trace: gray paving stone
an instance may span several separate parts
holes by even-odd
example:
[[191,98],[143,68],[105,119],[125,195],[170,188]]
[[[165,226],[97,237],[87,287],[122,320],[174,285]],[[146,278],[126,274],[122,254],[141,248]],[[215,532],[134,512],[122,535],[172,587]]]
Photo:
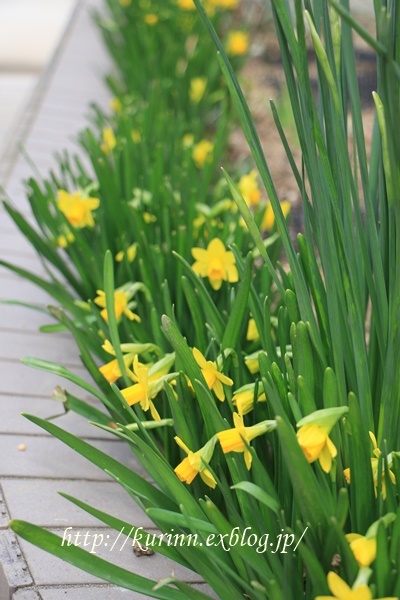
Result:
[[[27,309],[17,305],[8,305],[4,304],[0,306],[0,331],[5,330],[12,330],[16,331],[20,330],[25,331],[37,332],[41,326],[57,323],[50,316],[36,310],[31,309]],[[19,295],[15,298],[28,298],[25,295],[21,296]]]
[[[42,306],[46,306],[51,303],[52,298],[40,288],[36,285],[32,285],[31,290],[29,294],[29,298],[22,298],[22,300],[32,304],[41,304]],[[0,302],[5,300],[5,301],[21,299],[16,296],[16,286],[8,284],[6,280],[0,278]]]
[[[0,72],[0,158],[7,152],[8,146],[8,141],[12,134],[17,119],[23,111],[34,88],[37,83],[37,74],[29,73],[9,73]],[[0,32],[5,27],[5,20],[0,18]],[[4,36],[0,34],[0,48],[2,44]],[[0,14],[5,3],[0,4]],[[1,50],[0,51],[0,63],[3,57]],[[7,24],[8,29],[10,24]]]
[[[2,460],[0,466],[0,477],[57,478],[91,480],[110,480],[108,475],[58,440],[54,438],[43,436],[33,436],[29,437],[21,435],[1,435],[0,440],[0,456],[7,457],[7,460]],[[136,472],[144,473],[134,457],[127,444],[115,441],[102,441],[92,440],[90,443],[108,455],[118,460]],[[23,443],[26,447],[25,451],[21,451],[17,448]]]
[[[40,261],[36,256],[31,255],[27,256],[2,254],[2,259],[16,267],[24,269],[36,275],[45,279],[48,279],[48,274]],[[34,284],[20,276],[11,269],[4,266],[0,266],[0,280],[10,280],[18,282],[16,285],[20,287],[20,297],[29,297],[31,291]],[[0,286],[4,285],[0,282]]]
[[219,597],[209,585],[204,583],[205,584],[195,584],[192,586],[196,589],[197,589],[203,593],[209,595],[211,599],[212,598],[216,600],[219,600]]
[[[33,397],[38,397],[49,396],[57,385],[66,389],[72,394],[80,396],[83,390],[78,386],[60,377],[28,367],[22,363],[2,361],[0,364],[0,394],[21,395],[25,395]],[[89,374],[84,368],[80,368],[74,367],[73,372],[81,378],[88,382],[93,383]],[[12,363],[12,368],[9,367]]]
[[126,589],[110,586],[90,585],[92,586],[81,587],[83,586],[64,588],[40,588],[40,593],[43,600],[144,600],[151,597],[139,594]]
[[39,595],[35,590],[31,589],[20,589],[13,594],[12,599],[13,600],[42,600]]
[[350,0],[350,6],[351,10],[358,14],[361,14],[367,16],[373,16],[374,14],[374,10],[373,1],[371,0]]
[[[60,151],[64,152],[67,151],[71,154],[77,153],[76,142],[68,137],[63,144],[62,149],[59,146],[56,141],[56,137],[54,134],[54,141],[47,137],[40,139],[38,134],[38,138],[33,138],[26,144],[25,148],[29,155],[37,157],[39,159],[40,157],[45,158],[49,156],[54,158],[55,165],[57,162],[55,158]],[[58,131],[58,135],[61,135],[64,136],[68,130],[70,132],[73,127],[75,127],[76,119],[71,117],[69,122],[66,122],[64,129],[67,131]],[[79,129],[83,129],[88,124],[82,120],[82,122],[77,124],[80,125]]]
[[[21,413],[28,413],[46,419],[55,415],[61,414],[61,416],[53,420],[53,423],[81,438],[107,439],[105,440],[115,439],[107,432],[91,424],[81,416],[71,411],[62,415],[63,408],[62,404],[50,397],[46,398],[35,398],[0,395],[0,412],[1,416],[0,425],[0,435],[3,433],[9,434],[10,433],[25,435],[50,435],[40,429],[30,421],[23,417]],[[79,396],[103,412],[108,414],[106,410],[100,402],[86,397],[84,393]]]
[[12,232],[3,232],[0,237],[0,256],[13,254],[23,255],[25,254],[29,256],[36,254],[31,245],[26,239]]
[[105,525],[58,494],[59,491],[69,494],[90,505],[139,527],[149,529],[154,528],[154,524],[120,485],[112,481],[97,482],[93,481],[83,486],[81,481],[30,479],[16,479],[12,480],[3,480],[2,485],[6,499],[10,519],[20,519],[33,522],[38,525],[45,527],[58,526],[66,527],[71,526],[89,528],[103,526]]
[[29,0],[15,0],[11,3],[1,2],[1,42],[0,46],[1,54],[1,59],[0,63],[3,68],[32,71],[42,68],[47,61],[50,53],[54,50],[65,26],[67,20],[73,7],[71,0],[58,0],[57,4],[49,0],[38,0],[34,7]]
[[[0,266],[0,302],[13,300],[23,302],[29,305],[38,306],[45,308],[50,305],[54,306],[58,306],[59,302],[36,284],[16,273],[9,268]],[[13,266],[24,269],[30,273],[40,277],[50,283],[50,275],[36,259],[36,257],[3,256],[4,260]],[[54,268],[52,274],[60,281],[60,275]],[[70,290],[72,296],[76,298],[76,293]],[[64,288],[68,287],[64,285]]]
[[[114,530],[93,528],[90,532],[91,537],[88,536],[86,549],[90,551],[96,542],[95,552],[98,556],[116,565],[140,575],[157,581],[170,576],[174,572],[174,576],[184,581],[195,583],[199,581],[199,576],[193,572],[168,559],[156,553],[151,556],[144,556],[138,557],[134,554],[129,539],[123,547],[125,539],[123,535],[119,538],[116,546],[112,550],[112,546],[118,535]],[[35,583],[40,586],[91,583],[100,580],[55,557],[42,551],[24,540],[20,539],[20,544]],[[72,536],[79,532],[83,540],[86,530],[71,530],[60,529],[51,530],[60,537],[60,545],[64,534],[67,544],[67,534]],[[96,547],[103,538],[103,544]],[[74,540],[74,536],[69,539]]]
[[33,582],[23,555],[22,555],[14,533],[8,530],[0,530],[0,599],[7,600],[18,587],[25,586],[32,584]]
[[9,515],[8,508],[5,503],[4,495],[1,485],[0,488],[0,528],[8,527],[7,526],[10,519]]
[[2,331],[0,334],[0,359],[13,360],[18,361],[24,356],[32,356],[59,363],[68,368],[82,367],[82,363],[79,358],[79,351],[73,339],[68,334],[22,332],[12,332]]

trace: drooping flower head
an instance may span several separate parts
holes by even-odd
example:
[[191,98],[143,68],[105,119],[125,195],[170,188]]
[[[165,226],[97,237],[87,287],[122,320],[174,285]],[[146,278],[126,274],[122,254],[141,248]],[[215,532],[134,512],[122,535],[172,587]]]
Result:
[[361,568],[368,567],[375,560],[376,556],[377,545],[375,536],[370,538],[354,533],[350,533],[345,536],[356,559],[358,564]]
[[119,98],[117,97],[112,97],[109,102],[109,105],[112,111],[116,113],[120,113],[122,110],[122,104]]
[[208,0],[209,3],[213,5],[217,8],[227,10],[233,10],[238,7],[239,1],[240,0]]
[[[377,495],[379,480],[379,458],[381,455],[381,451],[378,447],[375,435],[370,430],[369,434],[373,448],[372,452],[374,456],[371,460],[371,466],[374,484],[375,495]],[[387,491],[387,485],[384,462],[386,461],[388,466],[389,478],[392,484],[396,484],[396,479],[395,475],[391,469],[393,462],[392,452],[385,459],[381,459],[381,493],[384,500],[386,499]],[[346,468],[343,473],[348,484],[350,484],[350,468]]]
[[[129,320],[136,321],[140,323],[141,321],[140,317],[136,314],[132,312],[129,307],[130,295],[128,292],[121,288],[114,291],[114,309],[117,320],[121,318],[122,315],[125,315]],[[106,299],[105,292],[101,290],[97,290],[98,296],[93,300],[97,305],[103,309],[100,313],[103,319],[108,323],[108,315],[106,307]]]
[[256,373],[260,370],[258,358],[260,352],[258,349],[257,351],[244,357],[245,363],[251,374],[255,374]]
[[66,234],[61,234],[56,238],[55,242],[57,246],[65,249],[66,248],[75,241],[75,237],[73,233],[69,231],[68,231],[64,233]]
[[222,431],[216,434],[221,445],[221,447],[224,453],[235,452],[240,452],[244,453],[244,458],[246,466],[248,470],[251,468],[252,456],[248,446],[253,439],[263,434],[276,428],[276,421],[263,421],[255,425],[248,427],[244,426],[243,417],[234,412],[233,416],[234,424],[234,428]]
[[206,77],[198,77],[191,79],[190,84],[189,96],[192,103],[196,104],[200,102],[203,97],[206,90],[207,85],[207,81],[208,81]]
[[71,194],[64,190],[60,189],[57,193],[57,204],[58,208],[64,215],[70,224],[72,226],[76,228],[93,227],[95,223],[92,212],[98,208],[100,204],[100,200],[96,198],[87,197],[82,190],[77,190]]
[[215,362],[206,360],[202,353],[197,348],[193,348],[193,355],[197,363],[201,369],[206,382],[208,386],[215,394],[220,401],[226,400],[223,385],[233,386],[233,380],[220,372]]
[[138,144],[141,142],[142,138],[140,130],[136,129],[133,129],[131,132],[131,138],[133,142],[133,143]]
[[260,385],[257,394],[257,398],[255,398],[255,393],[256,383],[250,383],[234,391],[232,399],[233,404],[237,407],[237,410],[240,416],[242,416],[248,413],[253,410],[255,401],[260,402],[266,401],[266,396],[261,386]]
[[257,177],[257,172],[254,168],[250,173],[243,175],[240,179],[238,183],[238,189],[243,198],[249,207],[256,206],[259,204],[261,197],[261,191],[258,186]]
[[137,253],[137,243],[135,243],[128,246],[127,250],[122,250],[117,253],[114,259],[118,262],[122,262],[125,256],[130,263],[134,261],[136,257]]
[[187,456],[174,470],[180,481],[190,484],[199,473],[203,481],[211,488],[215,488],[216,484],[215,479],[205,463],[209,463],[212,457],[216,441],[216,437],[215,436],[201,449],[195,452],[191,451],[177,435],[175,438],[176,443],[186,452]]
[[[119,379],[122,375],[122,373],[118,361],[115,357],[113,360],[99,367],[99,371],[109,383],[113,383]],[[122,344],[121,349],[123,353],[123,359],[126,370],[131,365],[136,355],[141,349],[143,345],[127,344]],[[106,339],[102,347],[105,351],[114,356],[116,356],[115,350],[109,340]],[[129,350],[124,352],[127,346],[129,346]]]
[[110,127],[104,127],[102,133],[101,142],[100,146],[102,151],[106,154],[111,154],[112,150],[116,147],[116,138],[113,129]]
[[[333,596],[317,596],[314,600],[373,600],[373,596],[371,591],[365,581],[368,577],[368,573],[364,573],[360,571],[360,574],[352,588],[338,575],[332,571],[328,573],[327,580],[328,586]],[[396,598],[390,597],[392,598],[385,597],[387,598],[375,599],[378,600],[396,600]]]
[[[266,206],[265,212],[261,224],[261,231],[271,231],[275,223],[275,217],[274,212],[272,206],[269,201]],[[285,219],[290,212],[291,207],[291,203],[288,201],[282,201],[280,204]]]
[[196,262],[192,266],[193,270],[202,277],[208,277],[210,284],[214,290],[220,290],[223,281],[234,283],[238,281],[238,273],[233,252],[226,250],[222,241],[215,237],[208,245],[207,249],[197,248],[192,248],[192,254]]
[[259,334],[256,323],[254,318],[250,318],[248,324],[248,326],[246,336],[246,340],[249,341],[257,341],[259,338]]
[[151,26],[153,26],[157,24],[159,19],[157,15],[153,13],[149,13],[145,15],[144,19],[145,23]]
[[133,370],[127,373],[135,383],[127,388],[121,390],[121,393],[129,405],[133,405],[139,403],[144,411],[150,410],[153,419],[159,421],[160,417],[152,401],[164,387],[165,382],[173,379],[177,377],[178,373],[168,373],[175,359],[175,354],[168,354],[162,359],[149,367],[140,363],[137,354],[133,362]]
[[322,469],[328,474],[332,467],[332,459],[336,457],[337,453],[337,449],[329,438],[329,433],[338,420],[348,412],[348,407],[339,407],[320,410],[309,415],[297,423],[298,430],[297,435],[298,442],[308,462],[311,463],[318,459]]
[[226,44],[226,50],[228,55],[233,56],[241,56],[247,53],[249,46],[249,37],[247,33],[243,31],[238,30],[236,31],[231,31],[228,36]]
[[[123,359],[126,370],[131,366],[136,356],[145,353],[153,353],[159,356],[163,356],[162,350],[154,344],[150,343],[122,343],[120,347],[123,357]],[[121,370],[117,360],[116,358],[98,368],[100,372],[108,382],[113,383],[122,376]],[[116,353],[110,341],[106,339],[102,347],[105,351],[115,357],[116,357]],[[148,368],[152,365],[146,364]]]
[[195,4],[194,4],[193,0],[177,0],[177,3],[180,8],[185,11],[192,11],[196,10]]
[[191,148],[193,146],[194,142],[194,138],[193,134],[189,133],[187,133],[183,136],[182,140],[182,144],[185,149]]
[[192,152],[192,157],[195,163],[198,168],[202,168],[206,162],[211,163],[213,159],[214,144],[208,140],[204,139],[194,145]]

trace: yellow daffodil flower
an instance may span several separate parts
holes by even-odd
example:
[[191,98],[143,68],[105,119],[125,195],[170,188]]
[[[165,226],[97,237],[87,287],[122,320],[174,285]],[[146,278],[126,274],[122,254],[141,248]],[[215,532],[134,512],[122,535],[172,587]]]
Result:
[[311,424],[302,426],[297,433],[297,440],[305,455],[310,464],[318,459],[322,468],[326,473],[330,472],[332,465],[332,458],[335,458],[337,454],[336,448],[330,439],[326,429],[315,424]]
[[133,371],[128,372],[130,376],[135,383],[127,388],[121,390],[121,393],[129,405],[139,403],[144,411],[150,410],[153,419],[159,421],[160,417],[152,401],[163,388],[166,381],[177,377],[178,373],[167,374],[173,363],[174,359],[174,354],[170,354],[150,367],[139,363],[138,356],[136,355],[133,362]]
[[104,351],[114,356],[116,356],[115,350],[114,349],[111,343],[108,339],[105,339],[104,343],[102,345],[102,349],[104,349]]
[[84,196],[82,191],[78,190],[71,194],[64,190],[60,189],[57,194],[57,204],[58,208],[64,215],[68,221],[72,226],[77,228],[92,227],[95,225],[92,212],[98,208],[100,204],[100,200],[96,198],[86,197]]
[[[379,474],[378,470],[379,464],[379,459],[381,452],[377,445],[376,437],[372,432],[368,432],[373,446],[373,450],[374,458],[371,458],[371,465],[373,477],[375,491],[375,495],[377,495],[378,482],[379,478]],[[385,501],[387,493],[386,486],[386,481],[384,465],[384,460],[381,464],[382,471],[381,478],[381,489],[382,497]],[[393,459],[391,453],[386,457],[389,473],[389,477],[392,484],[396,484],[396,478],[391,468],[393,463]],[[348,484],[350,484],[350,468],[346,468],[343,473]]]
[[237,8],[238,4],[239,4],[239,0],[208,0],[209,2],[217,8],[225,10],[233,10],[233,9]]
[[243,31],[238,30],[236,31],[231,31],[228,36],[226,44],[226,50],[228,55],[233,56],[241,56],[247,53],[249,46],[249,37],[247,33]]
[[259,338],[259,333],[254,318],[250,318],[249,321],[246,336],[246,340],[249,341],[257,341]]
[[115,257],[116,262],[121,262],[126,254],[127,259],[130,263],[134,261],[136,257],[137,253],[137,244],[135,243],[131,245],[125,250],[122,250],[117,253]]
[[207,249],[197,248],[192,248],[192,255],[196,262],[192,266],[195,273],[202,277],[208,277],[210,284],[215,291],[220,289],[224,280],[233,283],[238,282],[238,273],[235,262],[235,258],[233,252],[226,250],[222,241],[215,237],[208,245]]
[[153,13],[148,13],[144,18],[145,23],[151,26],[153,26],[158,23],[158,19],[159,20],[157,15]]
[[131,131],[131,138],[133,142],[133,143],[138,144],[141,142],[141,135],[140,131],[135,129]]
[[197,230],[208,221],[204,215],[200,215],[194,219],[193,222],[193,227],[196,231]]
[[[381,456],[381,452],[377,445],[377,441],[375,435],[371,432],[369,432],[370,438],[372,442],[374,458],[371,458],[371,465],[375,487],[375,494],[378,486],[378,471],[379,457]],[[390,467],[392,466],[393,460],[391,454],[387,455],[387,459],[389,470],[389,477],[392,483],[396,485],[396,479],[394,474]],[[385,473],[383,469],[382,476],[382,495],[385,500],[386,497],[386,488]],[[382,463],[382,469],[384,468]]]
[[[124,314],[128,319],[136,321],[140,323],[141,321],[140,317],[131,311],[128,306],[129,301],[129,297],[127,293],[121,289],[119,290],[115,290],[114,295],[114,307],[115,313],[117,320]],[[98,296],[93,300],[97,305],[103,309],[100,313],[103,319],[108,323],[108,316],[106,306],[106,301],[105,292],[101,290],[97,290]]]
[[345,536],[356,559],[358,564],[361,568],[364,567],[368,567],[375,560],[377,547],[376,538],[368,538],[364,536],[354,533],[350,533]]
[[[150,343],[122,343],[120,346],[122,352],[126,354],[128,353],[139,354],[147,352],[156,354],[161,357],[163,354],[162,350],[154,344]],[[102,345],[102,349],[111,355],[116,356],[116,353],[111,343],[107,338]]]
[[[330,596],[317,596],[314,600],[373,600],[372,594],[368,586],[364,582],[360,585],[355,584],[355,587],[351,588],[348,584],[335,573],[332,571],[328,573],[327,580],[330,591],[334,595]],[[375,599],[378,600],[396,600],[396,598],[390,597],[392,598],[385,597],[387,598]]]
[[[268,202],[265,211],[260,227],[262,231],[271,231],[275,223],[275,216],[270,202]],[[291,207],[291,203],[288,201],[282,201],[280,204],[284,217],[286,218],[290,211]]]
[[139,188],[133,188],[133,197],[130,203],[134,208],[138,208],[144,205],[150,205],[153,197],[151,192],[147,190]]
[[256,170],[252,170],[250,173],[243,175],[240,179],[238,185],[238,189],[243,198],[249,207],[256,206],[259,204],[261,197],[261,191],[258,186],[257,179],[258,174]]
[[[98,368],[99,371],[109,383],[113,383],[123,376],[117,360],[116,358]],[[142,351],[146,351],[148,345],[138,344],[122,344],[121,349],[123,353],[123,359],[126,369],[128,369],[132,363],[136,355]],[[114,356],[116,355],[115,351],[109,340],[106,339],[102,347],[105,351]]]
[[316,411],[303,419],[297,423],[298,430],[297,435],[298,442],[308,462],[311,463],[318,459],[321,466],[324,472],[329,473],[332,467],[332,459],[337,456],[337,450],[329,437],[329,433],[338,420],[348,412],[348,407],[339,407]]
[[231,387],[234,381],[219,371],[215,362],[211,361],[207,361],[201,352],[197,348],[193,348],[193,355],[198,365],[201,369],[205,380],[208,386],[215,394],[220,401],[225,401],[225,395],[222,383]]
[[99,371],[109,383],[113,383],[119,379],[122,375],[117,359],[113,359],[113,360],[99,367]]
[[184,135],[182,139],[182,144],[185,149],[192,147],[194,142],[194,138],[193,134],[189,133],[188,133]]
[[249,427],[245,427],[243,421],[243,417],[234,412],[233,416],[234,424],[234,428],[222,431],[216,434],[224,453],[237,452],[243,452],[246,466],[248,470],[251,468],[252,460],[252,456],[248,446],[253,439],[269,431],[272,431],[276,426],[276,421],[264,421]]
[[61,247],[62,248],[66,248],[67,246],[75,241],[75,237],[72,232],[67,232],[63,235],[58,236],[56,242],[57,246]]
[[206,162],[212,163],[214,146],[213,143],[208,140],[204,139],[194,145],[192,152],[192,157],[195,163],[198,168],[202,168]]
[[[242,416],[250,412],[254,407],[255,395],[255,383],[251,383],[241,387],[233,393],[232,402],[237,408],[239,415]],[[266,396],[262,389],[262,386],[259,386],[258,392],[258,396],[256,400],[258,402],[266,401]]]
[[210,440],[203,448],[195,452],[191,451],[177,435],[174,439],[179,446],[186,452],[187,456],[174,470],[174,471],[180,480],[190,485],[197,475],[200,474],[201,479],[210,487],[214,489],[216,487],[216,483],[215,479],[207,467],[205,463],[209,463],[211,459],[216,441],[215,437]]
[[183,10],[188,11],[192,11],[196,10],[193,0],[177,0],[177,3],[179,7]]
[[191,79],[190,84],[189,97],[192,103],[196,104],[200,102],[204,95],[207,85],[207,81],[208,81],[206,77],[198,77]]
[[120,113],[122,110],[122,104],[120,100],[116,97],[110,98],[109,105],[112,111],[116,113]]
[[116,145],[116,138],[114,132],[111,127],[104,127],[102,133],[101,142],[100,146],[102,151],[106,154],[110,154]]
[[144,212],[143,214],[143,218],[146,224],[152,223],[157,221],[157,217],[154,215],[148,212]]
[[244,360],[245,360],[245,363],[251,374],[254,374],[259,372],[259,364],[258,359],[259,351],[258,351],[246,356]]

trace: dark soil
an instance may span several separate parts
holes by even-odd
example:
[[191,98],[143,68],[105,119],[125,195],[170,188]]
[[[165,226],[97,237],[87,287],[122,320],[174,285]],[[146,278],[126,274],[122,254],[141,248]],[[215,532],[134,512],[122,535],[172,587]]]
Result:
[[[293,154],[298,166],[301,166],[301,154],[291,114],[279,49],[272,22],[266,22],[257,26],[257,31],[252,36],[251,56],[240,73],[240,81],[254,119],[259,137],[280,199],[292,201],[293,207],[291,213],[291,227],[294,234],[302,230],[302,206],[301,197],[274,122],[269,102],[273,100],[277,107]],[[370,145],[374,120],[374,107],[371,92],[376,89],[376,68],[375,55],[359,36],[354,36],[359,87],[363,114],[364,132],[368,149]],[[253,164],[249,158],[249,149],[242,130],[238,127],[231,135],[232,158],[241,162]],[[309,60],[311,81],[317,95],[316,64],[314,55],[310,43]],[[364,19],[363,25],[373,34],[373,23]],[[351,147],[351,130],[348,143]]]

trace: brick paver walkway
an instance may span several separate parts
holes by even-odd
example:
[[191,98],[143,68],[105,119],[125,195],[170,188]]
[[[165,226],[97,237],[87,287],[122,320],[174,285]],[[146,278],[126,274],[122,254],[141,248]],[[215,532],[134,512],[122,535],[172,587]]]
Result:
[[[151,528],[152,524],[121,488],[100,470],[23,418],[21,412],[47,417],[60,411],[60,407],[50,396],[55,385],[74,387],[46,373],[29,369],[18,361],[23,356],[33,356],[61,362],[85,378],[86,372],[79,363],[78,354],[73,342],[66,334],[44,334],[37,331],[39,326],[49,322],[49,318],[38,312],[4,304],[0,310],[0,600],[127,600],[145,597],[106,584],[23,541],[18,541],[6,525],[10,518],[29,520],[62,535],[66,527],[72,527],[74,532],[102,533],[112,541],[117,534],[57,495],[57,490],[64,491],[136,525]],[[72,135],[84,126],[89,103],[93,100],[106,107],[109,95],[102,83],[102,75],[110,66],[87,9],[100,6],[99,0],[81,0],[55,58],[20,125],[19,134],[27,152],[44,175],[54,163],[53,153],[74,146]],[[195,584],[199,576],[157,555],[136,557],[128,543],[122,552],[115,550],[111,555],[105,544],[97,554],[137,573],[155,580],[169,576],[173,569],[175,576]],[[70,414],[57,421],[60,426],[85,439],[133,468],[140,469],[128,447],[75,415]],[[0,208],[0,257],[38,272],[43,272],[35,253]],[[50,300],[38,289],[1,267],[0,272],[0,299],[15,299],[44,306]],[[9,154],[7,192],[18,210],[29,213],[22,182],[32,174],[31,168],[21,156],[15,160],[10,147]]]

